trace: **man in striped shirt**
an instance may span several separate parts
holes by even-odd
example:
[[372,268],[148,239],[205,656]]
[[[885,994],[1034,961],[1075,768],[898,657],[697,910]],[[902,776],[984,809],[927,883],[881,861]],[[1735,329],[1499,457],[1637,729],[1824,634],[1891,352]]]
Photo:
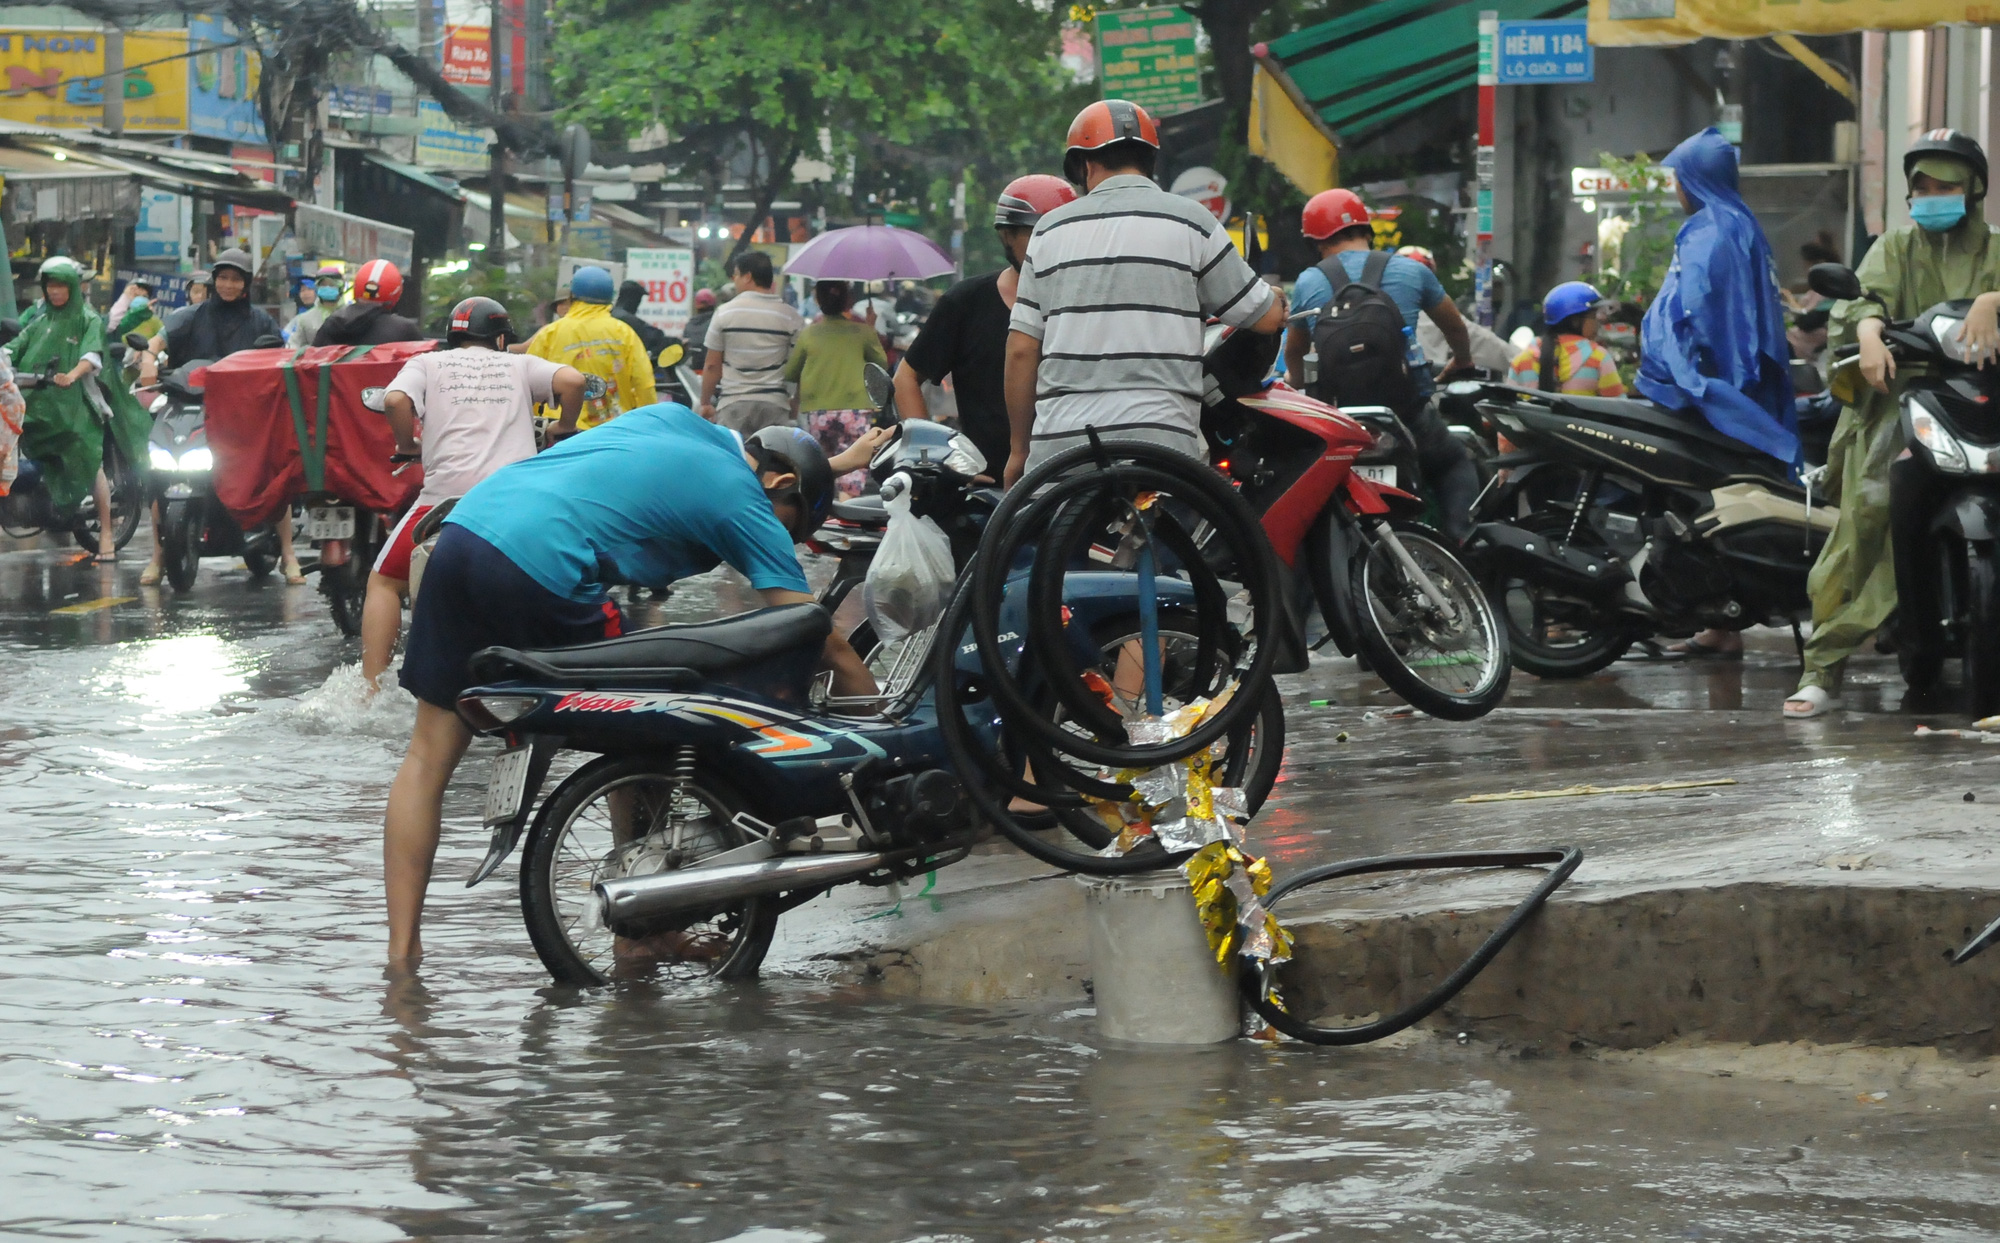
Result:
[[771,425],[798,426],[795,402],[783,378],[783,369],[804,323],[799,313],[773,291],[774,273],[769,255],[749,250],[735,258],[732,277],[739,293],[715,312],[705,335],[701,415],[746,436]]
[[1005,383],[1013,445],[1004,480],[1010,486],[1031,467],[1084,441],[1090,427],[1112,437],[1162,443],[1199,459],[1207,457],[1200,429],[1203,326],[1207,318],[1268,335],[1282,330],[1286,312],[1283,297],[1250,269],[1212,213],[1193,200],[1166,192],[1151,180],[1159,146],[1156,126],[1143,109],[1123,100],[1107,100],[1088,106],[1071,125],[1064,173],[1089,191],[1081,198],[1044,215],[1029,244],[1010,324]]

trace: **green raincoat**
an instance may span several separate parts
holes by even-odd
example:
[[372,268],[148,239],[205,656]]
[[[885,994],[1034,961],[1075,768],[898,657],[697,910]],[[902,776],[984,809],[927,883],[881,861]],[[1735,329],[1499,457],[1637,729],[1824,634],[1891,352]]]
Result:
[[[1830,443],[1824,489],[1841,514],[1807,581],[1813,608],[1813,632],[1805,646],[1801,688],[1816,685],[1837,692],[1844,660],[1886,623],[1897,604],[1890,525],[1889,466],[1904,450],[1897,398],[1901,385],[1893,379],[1886,395],[1862,384],[1859,403],[1842,411]],[[1884,234],[1869,251],[1856,272],[1863,287],[1883,298],[1887,312],[1866,300],[1842,301],[1832,307],[1829,324],[1829,347],[1857,341],[1857,326],[1866,318],[1910,319],[1936,303],[2000,290],[2000,243],[1983,218],[1982,195],[1968,197],[1966,220],[1949,230],[1934,233],[1911,224]]]
[[[111,427],[119,448],[143,476],[146,466],[150,418],[114,371],[62,388],[51,386],[24,392],[27,407],[19,451],[40,465],[57,514],[69,513],[89,492],[103,460],[103,434],[94,403],[101,400],[111,413]],[[59,372],[73,369],[86,353],[94,352],[108,364],[103,319],[84,301],[79,271],[72,267],[49,268],[44,278],[70,286],[70,301],[59,310],[44,304],[10,346],[14,370],[20,376],[41,373],[52,360]]]

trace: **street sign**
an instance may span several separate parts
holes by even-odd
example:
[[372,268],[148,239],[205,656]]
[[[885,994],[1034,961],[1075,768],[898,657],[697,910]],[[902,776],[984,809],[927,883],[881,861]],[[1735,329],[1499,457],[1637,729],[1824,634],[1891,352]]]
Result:
[[1504,21],[1498,24],[1497,74],[1500,85],[1587,83],[1594,80],[1594,53],[1587,36],[1588,21]]
[[1156,117],[1166,117],[1195,107],[1203,103],[1195,18],[1179,6],[1096,13],[1095,20],[1103,97],[1124,99],[1145,108]]

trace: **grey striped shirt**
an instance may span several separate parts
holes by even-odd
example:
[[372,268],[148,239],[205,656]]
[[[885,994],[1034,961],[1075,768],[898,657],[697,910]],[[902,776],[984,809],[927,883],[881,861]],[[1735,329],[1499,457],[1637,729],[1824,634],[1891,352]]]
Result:
[[1169,193],[1141,175],[1119,175],[1104,180],[1091,193],[1044,216],[1035,229],[1022,270],[1010,327],[1043,342],[1039,373],[1037,433],[1044,432],[1041,416],[1065,395],[1152,390],[1183,396],[1192,418],[1202,392],[1201,352],[1203,320],[1213,317],[1240,328],[1259,320],[1277,294],[1253,273],[1213,214],[1191,199]]
[[784,404],[791,400],[782,374],[796,338],[804,325],[802,317],[777,294],[751,290],[741,292],[713,313],[704,342],[706,350],[723,352],[722,372],[715,399],[718,411],[739,401],[752,400]]

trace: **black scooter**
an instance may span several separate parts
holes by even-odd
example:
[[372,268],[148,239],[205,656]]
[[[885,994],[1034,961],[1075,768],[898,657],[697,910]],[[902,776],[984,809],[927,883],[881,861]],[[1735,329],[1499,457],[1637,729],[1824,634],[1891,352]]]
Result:
[[[1901,429],[1909,452],[1891,467],[1891,510],[1899,604],[1898,659],[1911,690],[1927,690],[1939,683],[1944,657],[1954,652],[1962,656],[1962,682],[1967,708],[1976,717],[2000,712],[2000,369],[1971,362],[1960,334],[1973,302],[1965,299],[1935,304],[1911,320],[1889,322],[1882,337],[1897,365]],[[1830,298],[1873,300],[1850,269],[1832,263],[1814,266],[1808,274],[1812,289]],[[1857,346],[1841,348],[1833,388],[1859,385]]]

